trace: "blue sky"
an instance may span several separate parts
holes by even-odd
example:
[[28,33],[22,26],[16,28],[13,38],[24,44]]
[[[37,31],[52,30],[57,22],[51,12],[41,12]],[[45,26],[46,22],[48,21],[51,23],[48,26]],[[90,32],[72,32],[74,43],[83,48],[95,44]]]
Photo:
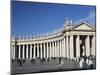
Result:
[[73,25],[75,25],[79,22],[86,21],[88,21],[90,24],[95,25],[95,6],[87,6],[79,5],[63,4],[56,4],[46,3],[32,2],[16,1],[12,1],[12,35],[18,36],[21,35],[39,34],[53,31],[62,27],[63,27],[63,23],[64,24],[66,19],[65,18],[67,17],[73,21]]

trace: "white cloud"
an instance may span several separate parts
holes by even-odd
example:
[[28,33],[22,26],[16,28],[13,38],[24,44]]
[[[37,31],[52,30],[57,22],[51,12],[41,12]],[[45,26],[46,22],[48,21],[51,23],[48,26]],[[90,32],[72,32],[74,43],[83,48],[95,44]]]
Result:
[[[75,25],[81,22],[87,22],[88,20],[89,23],[93,23],[95,20],[95,12],[90,12],[89,16],[86,17],[75,22],[74,25]],[[93,20],[94,20],[94,21],[93,22]]]

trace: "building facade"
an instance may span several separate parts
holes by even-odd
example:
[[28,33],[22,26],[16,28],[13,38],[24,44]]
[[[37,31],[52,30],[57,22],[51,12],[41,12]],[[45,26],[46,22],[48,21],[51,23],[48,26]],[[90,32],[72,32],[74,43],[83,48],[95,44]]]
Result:
[[25,37],[21,38],[20,36],[20,38],[12,37],[11,50],[11,58],[14,59],[35,59],[39,58],[41,59],[46,58],[44,59],[53,58],[57,58],[61,57],[71,59],[81,57],[85,55],[87,56],[87,57],[91,55],[95,57],[96,55],[95,40],[96,36],[95,33],[96,35],[95,31],[96,33],[95,27],[89,24],[84,22],[85,23],[80,23],[75,26],[73,26],[71,21],[66,21],[66,22],[62,30],[54,32],[54,33],[49,34],[45,34],[40,37],[39,35],[38,37],[34,36],[35,37],[31,36],[26,38]]

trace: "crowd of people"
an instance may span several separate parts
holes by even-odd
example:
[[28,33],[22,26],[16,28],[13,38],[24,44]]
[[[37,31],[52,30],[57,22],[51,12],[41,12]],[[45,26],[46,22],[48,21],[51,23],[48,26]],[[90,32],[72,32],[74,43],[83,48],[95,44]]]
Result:
[[[81,56],[83,57],[79,57],[77,60],[79,64],[80,69],[94,69],[95,67],[95,65],[93,61],[93,57],[91,56],[87,57],[85,56]],[[18,59],[17,61],[20,67],[21,65],[22,67],[22,65],[25,61],[26,60]],[[65,61],[60,58],[59,59],[59,62],[60,66],[63,65],[64,62]],[[33,63],[33,60],[32,61]],[[34,61],[35,61],[35,60],[34,59]]]
[[80,57],[79,61],[79,65],[80,69],[94,69],[95,67],[95,65],[93,61],[93,57],[92,56],[86,57],[87,56],[83,56],[81,57]]

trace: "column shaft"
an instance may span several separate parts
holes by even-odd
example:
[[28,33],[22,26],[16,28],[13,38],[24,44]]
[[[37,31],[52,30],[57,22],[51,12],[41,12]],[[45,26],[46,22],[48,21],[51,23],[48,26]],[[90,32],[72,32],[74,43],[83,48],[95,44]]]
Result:
[[73,45],[73,35],[70,35],[70,58],[73,58],[74,56]]
[[32,44],[30,44],[30,59],[32,59]]
[[19,44],[19,50],[18,57],[20,60],[21,56],[21,46]]
[[77,35],[76,42],[76,57],[80,57],[80,40],[79,35]]
[[57,53],[57,57],[60,57],[60,44],[58,39],[57,44],[58,42]]
[[49,57],[48,52],[48,41],[47,44],[47,59]]
[[50,55],[50,59],[51,57],[51,42],[49,43],[50,45],[49,49]]
[[95,34],[92,39],[92,49],[91,53],[94,57],[96,55],[95,46]]
[[28,60],[28,43],[26,46],[26,57]]
[[35,45],[34,43],[34,51],[33,49],[34,53],[34,60],[36,58],[36,54]]
[[23,59],[25,58],[24,53],[25,55],[25,50],[24,49],[25,49],[23,44]]
[[57,47],[57,41],[55,41],[55,53],[54,51],[55,55],[54,53],[55,57],[57,57],[57,53],[56,55],[57,51],[56,53]]
[[12,58],[15,59],[15,45],[13,45],[12,54]]
[[86,46],[86,56],[90,56],[90,39],[89,34],[86,38],[86,42],[85,40]]
[[37,44],[37,57],[39,57],[39,44]]
[[61,57],[63,57],[63,40],[61,40]]
[[56,42],[56,57],[58,57],[58,39]]
[[45,52],[45,47],[46,49],[45,44],[45,42],[43,46],[44,46],[44,59],[46,57]]
[[65,52],[65,38],[64,36],[63,43],[63,56],[64,58],[66,53]]
[[61,40],[59,41],[60,43],[60,47],[59,45],[60,49],[60,51],[59,49],[60,53],[60,57],[62,57],[62,51]]
[[52,42],[52,57],[54,57],[54,42]]
[[40,46],[41,58],[42,60],[42,54],[43,56],[42,51],[42,44],[41,42]]
[[14,45],[12,45],[11,48],[11,56],[12,60],[14,57],[14,51],[13,53],[14,49]]
[[14,52],[13,50],[14,54],[14,60],[15,58],[15,44],[14,47]]
[[61,46],[62,50],[61,51],[61,55],[63,58],[64,54],[63,55],[64,47],[64,40],[62,38]]
[[54,40],[52,43],[52,57],[54,57]]
[[69,45],[68,40],[68,36],[66,36],[66,57],[69,58]]

